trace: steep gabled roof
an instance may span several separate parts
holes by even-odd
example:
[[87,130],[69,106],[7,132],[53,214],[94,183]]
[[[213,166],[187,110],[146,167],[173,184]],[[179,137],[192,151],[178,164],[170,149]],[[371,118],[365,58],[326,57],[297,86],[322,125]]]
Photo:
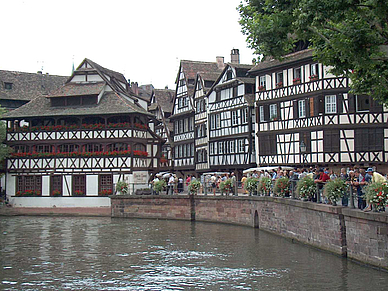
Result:
[[307,50],[303,50],[293,53],[287,55],[280,61],[276,59],[271,59],[261,62],[251,69],[249,72],[253,75],[259,71],[262,71],[278,67],[284,66],[290,63],[296,62],[305,59],[311,59],[313,56],[313,50],[311,49],[305,49]]
[[152,116],[154,116],[143,109],[115,92],[110,91],[104,93],[99,103],[94,105],[74,106],[61,106],[51,107],[50,98],[38,97],[26,104],[8,113],[3,116],[4,119],[38,117],[67,116],[103,115],[112,114],[119,114],[140,113]]
[[59,97],[72,96],[93,95],[98,95],[104,87],[106,84],[106,82],[92,82],[88,83],[68,83],[58,89],[49,96],[52,97]]
[[[0,99],[19,100],[28,101],[33,99],[39,96],[46,96],[50,94],[65,83],[68,77],[37,73],[30,73],[11,71],[0,70]],[[12,89],[5,89],[5,83],[12,83]]]
[[155,103],[153,104],[157,104],[163,111],[163,112],[172,113],[173,108],[174,94],[174,90],[166,89],[155,89],[153,95],[154,93]]

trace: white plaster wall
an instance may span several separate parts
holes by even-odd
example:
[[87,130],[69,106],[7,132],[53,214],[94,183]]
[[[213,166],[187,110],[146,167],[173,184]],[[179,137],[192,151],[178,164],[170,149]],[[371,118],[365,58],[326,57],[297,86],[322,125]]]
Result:
[[[72,176],[70,175],[64,175],[63,178],[63,196],[71,196],[72,186]],[[67,187],[68,185],[69,189]],[[66,183],[67,181],[67,185]]]
[[73,77],[71,81],[72,82],[85,82],[86,80],[84,75],[77,75]]
[[50,196],[50,176],[42,176],[42,196]]
[[93,81],[91,82],[96,81],[103,81],[103,79],[99,76],[101,75],[96,74],[94,75],[88,75],[88,81]]
[[93,196],[98,195],[98,175],[87,175],[86,178],[86,195],[89,196]]
[[15,195],[16,185],[15,186],[16,181],[16,177],[11,175],[12,174],[6,174],[6,193],[8,197],[12,195]]
[[147,102],[143,100],[139,99],[138,98],[139,102],[139,105],[146,110],[147,110]]
[[44,208],[59,207],[80,207],[78,208],[87,207],[110,207],[111,205],[109,197],[18,197],[12,196],[14,197],[10,197],[10,203],[15,207],[40,207]]
[[242,84],[238,86],[238,96],[242,96],[245,95],[244,84]]

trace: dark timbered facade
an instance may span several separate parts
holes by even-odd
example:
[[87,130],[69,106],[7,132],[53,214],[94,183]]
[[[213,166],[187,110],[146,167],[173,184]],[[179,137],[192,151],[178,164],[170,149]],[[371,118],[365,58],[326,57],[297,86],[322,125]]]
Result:
[[[162,139],[153,132],[153,115],[147,112],[147,102],[137,97],[130,89],[129,85],[123,75],[100,66],[86,58],[63,86],[48,96],[37,97],[25,105],[6,114],[3,118],[7,124],[7,143],[14,151],[7,160],[7,194],[14,206],[78,206],[105,206],[110,203],[106,196],[115,192],[115,185],[118,180],[125,180],[131,185],[130,192],[138,188],[148,187],[149,173],[158,170],[161,156],[161,147]],[[59,196],[68,198],[64,200],[50,200],[51,196]],[[43,197],[32,200],[24,197],[30,195]]]
[[253,104],[254,96],[254,78],[248,76],[248,72],[252,67],[252,65],[244,65],[236,63],[227,64],[208,94],[209,145],[209,165],[212,170],[233,171],[238,172],[240,177],[243,169],[256,166],[256,159],[254,141],[254,135],[255,129]]
[[332,166],[347,166],[351,165],[368,166],[384,165],[388,160],[388,133],[387,126],[388,112],[383,106],[375,101],[370,96],[350,94],[349,89],[349,82],[348,78],[331,75],[327,67],[314,61],[311,50],[304,50],[289,55],[281,62],[274,60],[261,62],[249,72],[256,77],[256,119],[257,125],[257,162],[259,166],[278,165],[305,166],[309,165]]

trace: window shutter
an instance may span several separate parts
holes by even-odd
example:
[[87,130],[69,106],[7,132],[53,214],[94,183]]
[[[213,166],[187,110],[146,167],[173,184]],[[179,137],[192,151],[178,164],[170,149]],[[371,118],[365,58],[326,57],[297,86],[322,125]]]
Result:
[[295,100],[293,102],[293,111],[294,119],[300,118],[299,117],[298,106],[298,102],[299,101]]
[[305,101],[305,105],[306,117],[309,117],[310,115],[310,98],[307,98]]
[[322,113],[322,115],[325,111],[325,107],[324,96],[316,96],[315,98],[316,104],[316,114],[314,115],[319,115],[319,113]]
[[238,89],[237,91],[238,87],[236,86],[234,87],[233,88],[233,97],[237,97],[238,95]]
[[355,96],[352,94],[348,94],[348,113],[354,113],[355,111]]
[[264,108],[264,121],[268,121],[270,120],[269,111],[269,105],[265,105],[263,106]]
[[342,113],[343,109],[343,94],[341,93],[337,95],[337,113],[340,114]]
[[221,93],[222,92],[218,91],[216,93],[216,101],[220,101],[221,99]]
[[258,124],[260,121],[260,115],[259,117],[260,114],[259,107],[256,107],[256,123]]

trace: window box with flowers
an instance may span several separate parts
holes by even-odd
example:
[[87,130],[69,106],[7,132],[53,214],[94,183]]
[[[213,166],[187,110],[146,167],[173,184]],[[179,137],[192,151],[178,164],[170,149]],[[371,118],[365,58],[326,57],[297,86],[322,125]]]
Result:
[[259,86],[258,89],[260,91],[265,91],[265,87],[263,86]]
[[160,162],[163,163],[167,163],[168,162],[167,158],[163,157],[161,157]]
[[17,191],[15,195],[15,196],[20,197],[41,197],[41,192],[38,190],[27,190],[23,191]]
[[135,150],[134,149],[133,153],[135,157],[146,157],[148,156],[148,152],[145,151]]
[[317,74],[315,74],[310,76],[309,77],[310,81],[318,80],[318,78],[319,78]]
[[57,190],[53,190],[51,194],[52,197],[58,197],[62,196],[62,195],[61,191]]
[[146,129],[149,127],[147,125],[138,123],[136,123],[134,124],[135,128],[142,129]]
[[99,192],[99,196],[107,196],[112,195],[112,190],[108,189],[110,190],[103,190]]
[[300,84],[301,83],[301,79],[299,78],[294,78],[293,80],[293,84]]
[[85,193],[81,190],[75,190],[73,194],[73,196],[80,197],[85,196]]
[[282,88],[283,86],[283,82],[280,82],[276,83],[276,88]]

